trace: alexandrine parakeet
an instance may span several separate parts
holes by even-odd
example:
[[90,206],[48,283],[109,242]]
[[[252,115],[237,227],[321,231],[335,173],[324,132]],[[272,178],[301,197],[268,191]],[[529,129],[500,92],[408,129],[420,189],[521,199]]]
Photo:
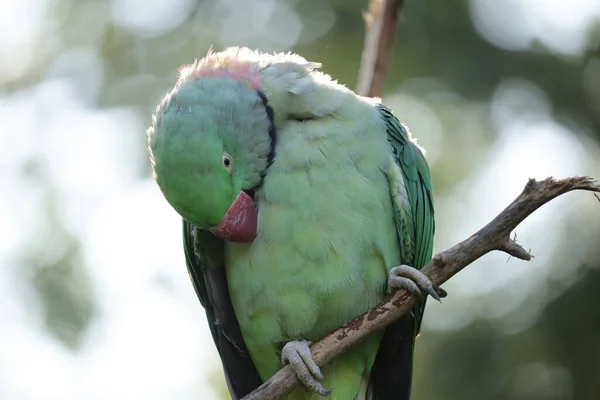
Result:
[[203,307],[222,361],[231,396],[236,400],[251,392],[288,362],[304,384],[287,397],[294,400],[320,398],[323,394],[339,400],[370,399],[409,399],[414,341],[420,325],[424,304],[383,331],[369,338],[320,370],[313,362],[308,345],[379,303],[389,292],[403,287],[423,297],[428,294],[439,298],[429,280],[418,270],[431,258],[434,229],[434,213],[430,172],[423,153],[391,111],[374,99],[362,98],[317,70],[320,65],[293,54],[266,54],[243,48],[230,48],[180,68],[178,82],[159,104],[148,132],[149,151],[154,177],[169,204],[183,217],[184,246],[188,270]]

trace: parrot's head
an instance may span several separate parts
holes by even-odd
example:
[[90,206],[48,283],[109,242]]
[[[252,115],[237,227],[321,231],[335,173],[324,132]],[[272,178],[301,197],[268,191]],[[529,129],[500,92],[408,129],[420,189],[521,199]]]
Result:
[[174,89],[164,98],[157,108],[152,125],[148,130],[148,147],[154,178],[168,202],[182,217],[199,228],[209,230],[223,239],[236,242],[252,242],[256,237],[258,220],[256,208],[252,197],[255,189],[260,185],[274,154],[275,128],[273,120],[273,112],[259,86],[258,78],[242,65],[215,66],[208,63],[197,62],[180,68],[180,78]]

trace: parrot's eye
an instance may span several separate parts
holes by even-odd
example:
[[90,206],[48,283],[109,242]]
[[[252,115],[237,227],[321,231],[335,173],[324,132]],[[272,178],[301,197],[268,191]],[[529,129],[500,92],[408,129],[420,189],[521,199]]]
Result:
[[225,152],[222,155],[222,164],[225,169],[230,173],[233,167],[233,160],[230,154],[229,154]]

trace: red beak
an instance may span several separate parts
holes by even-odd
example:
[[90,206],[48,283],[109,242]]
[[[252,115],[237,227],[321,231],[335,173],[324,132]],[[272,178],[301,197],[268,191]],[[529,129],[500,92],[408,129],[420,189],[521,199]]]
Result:
[[257,211],[251,197],[243,191],[240,191],[233,203],[229,207],[220,223],[214,227],[209,229],[212,233],[221,238],[228,241],[245,243],[254,241],[257,235]]

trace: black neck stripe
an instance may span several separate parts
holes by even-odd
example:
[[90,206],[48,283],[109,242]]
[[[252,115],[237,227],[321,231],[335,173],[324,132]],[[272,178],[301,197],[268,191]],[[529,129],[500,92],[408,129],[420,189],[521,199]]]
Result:
[[270,145],[269,152],[267,158],[267,166],[261,175],[266,175],[266,170],[273,162],[275,157],[276,137],[276,130],[274,122],[274,113],[272,107],[268,104],[268,100],[262,91],[258,90],[257,89],[257,93],[261,99],[266,111],[269,121],[269,129]]

